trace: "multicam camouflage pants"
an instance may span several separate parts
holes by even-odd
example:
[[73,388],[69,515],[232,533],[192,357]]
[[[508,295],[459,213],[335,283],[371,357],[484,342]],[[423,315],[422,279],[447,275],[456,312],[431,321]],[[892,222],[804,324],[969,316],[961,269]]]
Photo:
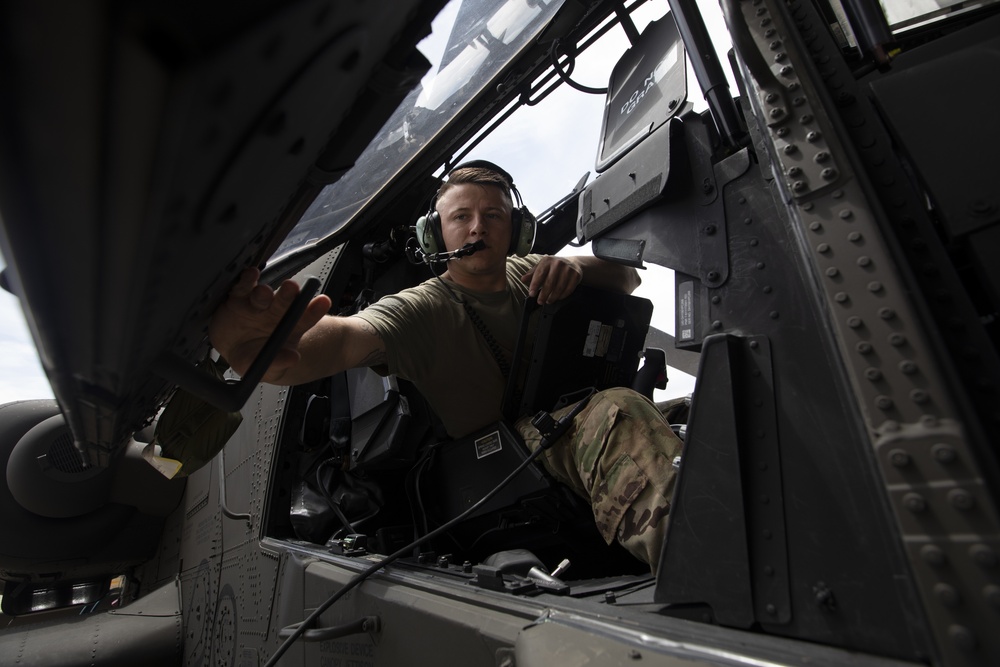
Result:
[[[546,469],[557,479],[591,502],[598,530],[609,545],[614,538],[631,553],[648,564],[655,575],[664,540],[675,479],[674,457],[681,454],[682,444],[655,405],[645,397],[629,389],[615,388],[594,394],[585,408],[576,416],[570,429],[542,456]],[[515,425],[532,452],[540,446],[541,436],[530,423],[530,417],[523,417]],[[573,405],[551,413],[557,419],[568,413]]]

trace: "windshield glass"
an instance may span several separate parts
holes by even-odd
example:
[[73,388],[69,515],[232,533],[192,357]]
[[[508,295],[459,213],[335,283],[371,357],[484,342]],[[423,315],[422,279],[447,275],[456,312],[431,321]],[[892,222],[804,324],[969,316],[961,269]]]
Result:
[[936,19],[941,19],[955,13],[967,11],[992,4],[997,0],[879,0],[890,28],[895,32],[903,29],[917,26]]
[[432,33],[417,46],[433,65],[418,87],[410,93],[344,177],[324,189],[272,257],[276,260],[328,237],[340,229],[476,95],[518,51],[537,35],[557,11],[564,0],[452,0],[433,22]]

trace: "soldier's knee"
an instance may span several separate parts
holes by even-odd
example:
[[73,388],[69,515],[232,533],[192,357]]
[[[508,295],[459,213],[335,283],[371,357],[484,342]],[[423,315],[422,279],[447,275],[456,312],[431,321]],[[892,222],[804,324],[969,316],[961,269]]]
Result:
[[654,483],[650,483],[626,510],[617,531],[617,539],[628,551],[649,565],[652,573],[656,574],[669,520],[670,506],[669,500]]
[[633,423],[640,428],[645,426],[652,430],[663,428],[669,429],[669,425],[661,412],[654,403],[645,396],[626,387],[616,387],[597,393],[601,399],[617,407],[620,416],[619,421]]

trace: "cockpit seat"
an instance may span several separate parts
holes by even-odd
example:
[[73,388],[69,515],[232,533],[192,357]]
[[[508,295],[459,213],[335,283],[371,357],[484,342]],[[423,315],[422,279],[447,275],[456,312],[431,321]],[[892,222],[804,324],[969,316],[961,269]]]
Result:
[[429,427],[429,421],[423,399],[412,385],[392,375],[383,376],[368,368],[358,368],[345,371],[346,389],[350,413],[350,469],[362,468],[368,470],[412,464],[416,457],[416,451]]
[[[570,298],[539,308],[526,307],[504,401],[504,420],[463,438],[438,445],[426,472],[427,511],[434,513],[437,525],[453,518],[478,502],[529,456],[529,449],[512,426],[521,416],[554,410],[564,396],[584,397],[580,390],[633,386],[653,307],[649,300],[581,285]],[[578,543],[598,537],[589,504],[549,476],[540,463],[526,467],[509,485],[460,524],[453,533],[482,556],[512,544],[550,546],[581,538]],[[650,368],[639,384],[649,396],[665,372],[665,357],[652,352],[647,360]]]

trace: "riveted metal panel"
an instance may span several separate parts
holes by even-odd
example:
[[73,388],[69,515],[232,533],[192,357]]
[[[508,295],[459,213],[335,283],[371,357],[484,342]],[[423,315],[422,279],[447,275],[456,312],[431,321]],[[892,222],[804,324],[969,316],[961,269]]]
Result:
[[788,41],[788,30],[779,14],[775,14],[764,0],[752,0],[738,4],[745,20],[750,29],[750,34],[764,64],[754,91],[756,106],[770,131],[776,163],[780,164],[781,178],[787,190],[797,197],[827,190],[839,179],[840,171],[835,135],[823,129],[828,126],[824,109],[815,103],[815,96],[809,94],[809,85],[800,78],[795,50]]
[[[862,172],[855,147],[839,146],[833,136],[851,137],[870,165],[895,164],[884,134],[856,88],[825,31],[811,29],[822,20],[807,3],[793,2],[787,6],[755,0],[740,5],[761,49],[767,31],[786,48],[785,64],[772,79],[757,82],[755,109],[769,116],[776,176],[784,197],[792,203],[793,223],[827,307],[842,359],[877,457],[885,490],[939,649],[949,665],[988,665],[1000,661],[1000,639],[994,630],[998,619],[995,605],[998,572],[992,565],[1000,538],[995,501],[984,486],[983,460],[977,460],[973,443],[976,429],[953,399],[955,385],[946,370],[921,305],[912,298],[912,277],[900,269],[892,235],[886,237],[884,210],[872,193],[879,190],[900,211],[914,195],[893,188],[902,180],[897,168]],[[783,97],[805,97],[797,114],[774,113],[767,107]],[[777,98],[771,98],[776,80],[783,89]],[[832,165],[825,175],[819,164]],[[821,151],[830,155],[818,162]]]

